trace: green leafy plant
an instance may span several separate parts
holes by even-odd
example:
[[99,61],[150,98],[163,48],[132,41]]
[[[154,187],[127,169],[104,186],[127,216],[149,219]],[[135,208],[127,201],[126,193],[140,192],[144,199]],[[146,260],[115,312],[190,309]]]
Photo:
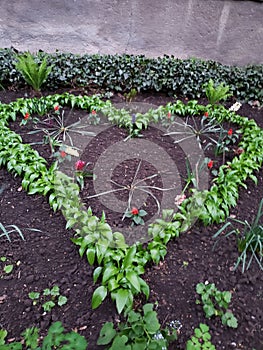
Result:
[[127,349],[128,350],[136,349],[145,350],[151,349],[162,350],[167,349],[170,342],[177,339],[177,332],[175,328],[169,327],[162,329],[157,317],[157,313],[153,309],[153,304],[145,304],[143,307],[143,313],[137,312],[132,310],[126,313],[126,322],[118,324],[118,331],[115,330],[112,322],[105,323],[100,332],[100,335],[97,342],[98,345],[107,345],[106,349],[111,350]]
[[8,225],[4,226],[0,221],[0,238],[3,237],[5,237],[11,242],[10,234],[14,232],[18,234],[22,240],[25,240],[21,230],[15,225]]
[[232,296],[231,292],[227,291],[219,291],[216,287],[214,283],[210,284],[207,282],[203,283],[198,283],[196,287],[196,291],[200,296],[201,300],[199,299],[196,300],[196,304],[202,304],[204,313],[207,318],[211,318],[213,316],[218,316],[221,318],[222,324],[233,328],[237,328],[238,322],[232,312],[230,312],[228,308],[231,301]]
[[146,211],[141,209],[139,210],[135,207],[132,208],[132,209],[125,212],[124,217],[131,218],[133,222],[132,221],[132,225],[136,224],[137,225],[144,225],[144,222],[143,217],[147,215],[147,213]]
[[196,118],[193,115],[187,116],[186,120],[179,119],[179,120],[175,119],[171,124],[169,128],[168,127],[168,132],[163,135],[166,136],[170,136],[183,135],[183,137],[176,139],[173,143],[180,143],[183,141],[188,140],[195,137],[198,143],[201,150],[204,143],[204,139],[208,139],[210,142],[205,145],[204,149],[205,149],[212,145],[216,145],[218,142],[218,138],[223,128],[221,124],[217,123],[214,118],[208,118],[204,116],[201,119],[200,123],[197,123]]
[[89,115],[89,122],[93,125],[98,125],[100,122],[100,118],[96,111],[96,110],[93,109]]
[[73,146],[73,142],[71,134],[77,134],[89,136],[95,136],[95,133],[84,130],[87,126],[81,124],[81,120],[78,121],[69,125],[68,126],[65,120],[65,111],[61,109],[59,105],[55,105],[54,110],[47,114],[47,116],[44,120],[40,120],[37,118],[35,118],[35,122],[33,126],[34,130],[29,132],[29,134],[42,133],[44,134],[43,142],[49,144],[50,144],[52,153],[53,153],[54,149],[53,145],[56,140],[56,142],[60,141],[64,143],[68,139],[71,146]]
[[60,295],[60,291],[59,287],[56,285],[52,287],[52,289],[46,288],[48,289],[44,289],[42,293],[36,292],[31,292],[28,294],[30,299],[33,301],[33,305],[41,304],[45,312],[48,312],[57,305],[62,306],[67,303],[67,297],[62,295]]
[[[225,66],[217,62],[211,60],[207,61],[199,59],[190,59],[180,60],[173,57],[165,56],[161,58],[150,58],[141,56],[131,55],[75,55],[71,53],[64,53],[58,52],[50,54],[38,52],[38,61],[47,56],[48,61],[53,67],[46,83],[46,87],[54,89],[59,87],[86,86],[91,84],[109,91],[119,91],[135,89],[139,91],[147,90],[164,91],[174,94],[187,96],[190,98],[198,98],[204,95],[203,84],[210,79],[217,81],[224,81],[229,86],[235,97],[246,101],[257,100],[262,101],[262,79],[263,69],[262,65],[250,65],[242,67],[230,66]],[[18,71],[14,68],[14,61],[17,55],[14,49],[0,49],[0,80],[2,85],[6,88],[11,86],[15,87],[21,83],[22,78]]]
[[216,348],[211,342],[211,336],[209,332],[209,328],[206,324],[200,323],[198,328],[195,328],[194,333],[194,334],[189,341],[188,339],[186,346],[186,350],[216,350]]
[[210,104],[213,105],[220,101],[221,100],[225,100],[229,97],[233,94],[229,92],[230,88],[229,86],[224,85],[224,83],[219,84],[221,85],[216,86],[215,87],[214,82],[211,78],[205,88],[205,90],[206,96]]
[[13,271],[14,265],[12,264],[6,264],[7,260],[7,257],[3,256],[0,257],[0,262],[4,263],[3,270],[3,271],[5,274],[9,274]]
[[16,69],[20,72],[27,83],[32,86],[35,91],[39,93],[42,85],[46,80],[52,69],[52,66],[48,67],[46,58],[45,57],[40,65],[36,63],[31,53],[27,52],[22,55],[18,56],[17,57],[18,62],[16,64]]
[[81,160],[78,160],[75,164],[75,178],[80,187],[81,191],[84,187],[84,181],[85,177],[91,177],[95,179],[95,175],[94,175],[90,172],[87,171],[86,168],[90,163],[87,163]]
[[53,349],[62,350],[87,350],[88,343],[84,337],[75,332],[65,332],[64,328],[61,322],[57,321],[50,326],[47,335],[43,339],[42,344],[40,344],[40,338],[39,329],[35,327],[28,328],[21,334],[22,338],[22,342],[8,342],[6,345],[5,339],[7,335],[7,330],[0,330],[0,340],[1,350],[20,350],[24,349],[22,344],[23,342],[28,350],[49,350]]
[[223,159],[222,163],[225,164],[225,156],[227,152],[230,152],[230,146],[234,146],[237,142],[239,138],[239,136],[241,132],[240,130],[233,131],[232,127],[228,130],[221,130],[220,133],[215,149],[215,156],[217,156],[221,154],[223,154]]
[[[263,269],[262,263],[263,257],[263,226],[262,222],[263,210],[263,198],[259,205],[258,211],[256,216],[250,225],[250,223],[247,220],[243,221],[233,218],[229,218],[229,221],[223,225],[223,227],[214,234],[213,238],[218,238],[224,231],[232,229],[225,234],[224,233],[224,238],[226,238],[233,234],[237,236],[237,244],[238,250],[240,254],[234,267],[235,270],[241,262],[242,266],[242,273],[249,269],[253,260],[255,260],[259,266],[262,271]],[[238,224],[245,228],[241,231],[234,226]]]
[[[68,94],[48,96],[39,99],[20,99],[8,105],[0,104],[0,164],[6,166],[9,171],[22,177],[22,187],[31,194],[37,193],[48,197],[51,207],[55,210],[61,208],[67,221],[67,228],[74,228],[76,234],[73,241],[79,248],[80,256],[86,256],[89,263],[99,265],[94,272],[94,280],[97,284],[100,278],[101,285],[95,290],[92,301],[93,308],[97,308],[109,294],[116,304],[118,312],[132,308],[134,295],[142,293],[149,297],[149,287],[140,276],[144,273],[144,266],[149,262],[157,263],[164,258],[167,252],[167,244],[172,237],[178,237],[180,233],[188,229],[195,218],[207,225],[216,222],[223,222],[229,214],[230,207],[235,205],[240,185],[246,187],[245,181],[248,177],[256,182],[257,178],[254,174],[261,166],[263,159],[263,132],[254,121],[239,116],[220,105],[210,106],[200,106],[195,100],[185,104],[181,101],[149,111],[143,115],[137,115],[136,122],[140,123],[146,127],[151,122],[157,122],[167,117],[168,112],[182,116],[193,115],[199,115],[207,112],[210,117],[216,119],[219,124],[223,121],[235,123],[241,127],[242,133],[242,139],[239,146],[244,151],[231,162],[219,168],[218,175],[209,191],[197,191],[190,197],[185,199],[178,208],[176,214],[169,210],[162,213],[163,216],[147,228],[151,239],[147,245],[136,244],[131,247],[127,246],[123,235],[119,232],[114,232],[106,222],[105,215],[100,219],[92,215],[91,209],[83,210],[83,205],[79,200],[79,188],[77,184],[72,183],[72,179],[63,174],[58,175],[55,162],[48,170],[46,161],[42,158],[28,145],[22,143],[22,139],[6,126],[8,121],[16,119],[17,111],[34,115],[40,106],[46,105],[47,110],[51,110],[55,105],[66,106],[74,106],[90,111],[94,109],[103,113],[114,123],[130,128],[131,122],[131,115],[126,111],[120,111],[115,116],[115,110],[109,101],[103,102],[96,96],[78,96]],[[63,179],[60,184],[56,182],[61,175]]]
[[137,95],[138,93],[137,89],[133,88],[127,93],[124,93],[124,95],[126,102],[132,102]]

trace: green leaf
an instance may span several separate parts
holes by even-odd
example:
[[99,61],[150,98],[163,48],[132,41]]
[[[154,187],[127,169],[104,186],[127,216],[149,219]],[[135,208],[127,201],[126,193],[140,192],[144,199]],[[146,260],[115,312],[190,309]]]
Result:
[[195,328],[194,332],[196,337],[199,338],[203,337],[202,336],[202,332],[199,328]]
[[134,260],[134,259],[136,252],[136,246],[134,245],[130,247],[125,258],[123,262],[123,268],[125,269],[131,266]]
[[61,306],[67,303],[67,297],[65,296],[59,296],[58,301],[58,305]]
[[116,305],[118,313],[120,314],[123,310],[128,300],[130,292],[126,289],[120,288],[116,293]]
[[140,277],[138,277],[141,287],[141,291],[142,291],[148,300],[150,293],[150,289],[147,283]]
[[227,320],[227,325],[232,328],[236,328],[238,327],[238,323],[237,319],[233,316],[233,317]]
[[209,328],[206,324],[200,323],[199,328],[200,326],[201,331],[204,333],[209,331]]
[[51,309],[55,306],[55,303],[52,301],[47,301],[49,302],[45,302],[42,306],[44,310],[44,311],[48,312],[52,310]]
[[43,290],[43,295],[46,296],[47,296],[51,294],[51,290],[48,288],[47,288]]
[[113,265],[111,265],[107,267],[106,268],[103,273],[102,282],[104,284],[111,278],[117,274],[118,274],[119,270]]
[[106,298],[107,294],[107,288],[104,286],[99,286],[94,292],[92,298],[92,309],[96,309],[97,307],[101,305],[102,301]]
[[154,311],[150,311],[152,312],[147,312],[145,316],[144,315],[144,320],[147,328],[147,332],[152,333],[150,334],[155,334],[160,328],[160,324],[157,318],[157,313]]
[[91,247],[87,249],[86,253],[87,259],[90,265],[92,266],[94,264],[96,255],[96,251],[95,248]]
[[58,296],[60,294],[60,290],[59,286],[56,285],[54,286],[53,287],[50,291],[50,294],[53,296]]
[[113,324],[112,322],[109,322],[105,323],[100,331],[100,334],[97,343],[99,345],[106,345],[110,343],[112,341],[116,334],[116,332],[113,326]]
[[126,277],[127,279],[135,289],[139,292],[141,291],[140,280],[139,282],[138,275],[132,270],[128,270],[126,274]]
[[205,289],[205,285],[202,283],[198,283],[196,287],[196,291],[198,294],[202,294]]
[[215,308],[211,305],[205,304],[203,307],[203,309],[207,318],[209,318],[215,314]]
[[232,296],[231,292],[227,291],[225,291],[222,293],[223,295],[224,300],[228,303],[230,303]]
[[5,343],[5,339],[8,333],[5,329],[0,329],[0,345],[4,345]]
[[128,337],[124,335],[118,335],[114,340],[112,344],[112,345],[109,350],[119,350],[123,349],[124,350],[132,350],[131,346],[126,344],[128,341]]
[[110,292],[111,292],[119,288],[120,285],[115,278],[111,278],[108,282],[108,288]]
[[3,270],[4,270],[5,273],[8,274],[12,272],[14,266],[11,264],[9,265],[5,265]]
[[103,269],[100,265],[99,267],[96,268],[93,273],[93,279],[94,283],[96,283]]
[[28,295],[30,299],[34,300],[39,299],[40,295],[40,293],[38,292],[30,292]]

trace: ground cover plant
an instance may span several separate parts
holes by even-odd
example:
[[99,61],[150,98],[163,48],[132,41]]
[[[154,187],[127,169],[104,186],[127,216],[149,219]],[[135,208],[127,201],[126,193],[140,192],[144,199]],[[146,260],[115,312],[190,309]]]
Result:
[[[20,296],[23,301],[22,294],[30,289],[32,282],[39,284],[38,290],[44,290],[49,284],[49,291],[55,285],[65,284],[68,288],[63,288],[63,295],[67,296],[67,303],[60,308],[66,311],[52,310],[49,316],[34,311],[28,303],[21,305],[21,318],[28,327],[36,324],[42,329],[49,326],[56,320],[65,320],[66,325],[84,334],[95,350],[99,330],[106,321],[111,321],[117,328],[120,318],[132,308],[138,312],[142,311],[147,300],[156,304],[147,306],[150,320],[156,311],[162,315],[162,324],[151,330],[153,346],[158,346],[155,337],[160,336],[159,348],[168,347],[168,340],[178,339],[171,348],[184,348],[200,322],[208,323],[219,348],[238,347],[245,348],[249,342],[255,347],[261,346],[262,340],[259,335],[245,340],[240,335],[253,324],[253,334],[260,334],[260,310],[245,303],[252,313],[252,318],[244,319],[244,303],[238,303],[238,295],[244,298],[243,288],[251,288],[250,280],[262,279],[259,265],[252,264],[246,275],[232,269],[233,258],[237,253],[236,241],[232,239],[231,264],[224,251],[229,251],[229,241],[220,244],[216,261],[212,249],[214,243],[212,237],[216,230],[212,224],[223,222],[239,208],[238,198],[242,196],[242,186],[246,189],[249,183],[249,191],[258,190],[255,184],[262,180],[260,172],[262,161],[262,131],[253,120],[241,117],[219,105],[212,106],[191,101],[186,103],[161,96],[166,102],[156,110],[133,116],[127,111],[117,110],[112,104],[97,96],[84,97],[68,94],[63,94],[25,100],[21,99],[1,107],[1,163],[12,173],[20,176],[21,180],[9,178],[14,184],[18,181],[23,185],[13,194],[29,198],[25,190],[33,196],[35,206],[44,207],[45,215],[60,225],[59,242],[54,258],[49,255],[47,262],[53,260],[53,272],[58,278],[51,277],[46,284],[41,278],[46,279],[47,272],[26,276]],[[89,116],[106,115],[108,120],[123,129],[111,128],[111,135],[121,136],[127,140],[127,135],[136,136],[141,133],[145,139],[151,121],[160,121],[164,124],[176,122],[173,116],[199,115],[200,120],[208,117],[227,124],[225,140],[231,138],[233,131],[241,129],[233,144],[227,145],[232,151],[231,159],[216,158],[213,150],[207,147],[209,158],[205,158],[204,163],[210,177],[210,188],[203,193],[187,185],[187,198],[180,196],[178,212],[164,211],[161,219],[149,227],[150,241],[145,243],[127,245],[119,227],[120,222],[115,223],[117,231],[112,229],[116,220],[106,213],[106,219],[102,212],[103,208],[97,208],[92,205],[86,212],[80,207],[79,192],[85,193],[91,179],[83,179],[81,187],[61,173],[59,185],[54,175],[58,165],[51,156],[57,153],[62,163],[66,156],[75,157],[77,151],[72,144],[67,145],[59,138],[50,146],[50,137],[47,146],[44,142],[29,146],[37,135],[30,133],[30,122],[36,115],[45,117],[46,112],[75,107],[79,113],[83,108]],[[233,293],[233,311],[239,322],[239,327],[233,332],[214,320],[205,320],[203,314],[193,306],[191,316],[177,302],[183,297],[186,303],[195,304],[195,285],[205,279],[212,283],[220,280],[222,284],[219,289]],[[136,336],[130,338],[126,336],[130,325],[126,324],[119,335],[113,334],[113,328],[104,328],[104,345],[109,344],[113,340],[112,348],[122,345],[127,348],[151,348],[142,332],[142,342],[137,344]],[[38,241],[35,262],[47,257],[41,243],[52,240],[52,234],[33,235],[25,244],[34,247],[34,239]],[[92,153],[86,159],[77,160],[74,171],[80,175],[85,165],[92,161]],[[255,300],[262,298],[262,285],[252,282],[253,296]],[[76,256],[77,251],[70,242],[68,234],[79,248],[79,254],[87,259],[88,264],[95,265],[95,271]],[[185,276],[195,270],[198,263],[203,267],[193,279],[187,280]],[[199,173],[192,174],[188,172],[186,183],[195,183]],[[203,249],[204,243],[209,265],[196,252]],[[96,338],[89,327],[99,317]],[[13,240],[14,252],[20,253],[21,241]],[[130,207],[128,199],[128,208],[134,217],[139,214],[139,207]],[[85,305],[89,311],[88,319],[85,312],[79,316],[79,305]],[[4,307],[9,305],[8,290],[1,299]],[[71,266],[69,275],[60,278],[57,269],[62,275],[66,266]],[[142,322],[139,313],[133,315],[129,322]],[[247,106],[249,112],[260,116],[260,109]],[[164,297],[162,282],[169,284],[169,293]],[[185,240],[187,248],[178,255],[178,248]],[[222,270],[231,275],[231,280],[222,280]],[[162,330],[172,322],[172,333]],[[73,317],[67,306],[73,304],[75,312]],[[45,198],[38,195],[45,195],[55,214],[48,208]],[[185,291],[185,282],[193,286],[192,290]],[[18,270],[16,282],[20,282],[22,271]],[[226,343],[222,343],[222,332],[227,335]],[[61,246],[63,240],[68,247],[64,252]],[[142,179],[152,180],[147,173]],[[142,223],[139,219],[133,221],[135,225]],[[192,221],[197,218],[198,222],[192,227]],[[193,237],[195,241],[195,253],[193,253]],[[108,316],[107,307],[113,312]],[[134,134],[134,126],[140,132]],[[175,266],[175,271],[166,265]],[[42,156],[33,150],[34,146]],[[136,162],[133,169],[139,169]],[[72,261],[68,261],[69,256],[74,257]],[[202,327],[201,331],[206,332],[207,328]],[[8,329],[6,320],[3,327]],[[200,141],[208,141],[201,136]],[[65,218],[59,213],[61,208]],[[142,95],[133,98],[146,98]],[[97,209],[98,217],[93,216]],[[35,217],[38,224],[42,221]],[[154,194],[158,202],[160,197]],[[147,188],[154,186],[147,183]],[[175,288],[174,280],[178,281]],[[74,283],[69,278],[79,282]],[[9,245],[4,244],[7,250]]]

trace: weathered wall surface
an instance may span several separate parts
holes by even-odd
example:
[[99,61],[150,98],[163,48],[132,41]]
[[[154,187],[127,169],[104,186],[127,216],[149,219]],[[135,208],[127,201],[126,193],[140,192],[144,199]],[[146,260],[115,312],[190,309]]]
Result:
[[154,57],[166,54],[181,58],[195,57],[215,60],[225,64],[233,64],[242,65],[250,63],[263,63],[263,3],[254,1],[222,0],[14,0],[10,1],[0,0],[0,47],[14,47],[20,50],[29,50],[33,52],[41,49],[47,52],[53,52],[57,49],[60,51],[78,53],[118,53],[141,54]]

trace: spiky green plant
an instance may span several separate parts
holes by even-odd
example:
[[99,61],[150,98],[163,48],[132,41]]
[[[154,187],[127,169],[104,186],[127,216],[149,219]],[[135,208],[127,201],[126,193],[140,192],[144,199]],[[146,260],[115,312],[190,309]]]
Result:
[[251,224],[246,220],[242,221],[234,218],[230,218],[234,223],[238,224],[243,225],[244,229],[242,233],[238,228],[236,228],[233,223],[229,221],[225,223],[223,227],[214,234],[213,238],[218,238],[221,233],[229,227],[233,229],[224,235],[225,238],[233,234],[237,235],[237,240],[238,250],[240,254],[234,267],[235,270],[241,262],[242,264],[242,273],[248,270],[253,260],[257,262],[261,270],[263,270],[263,264],[262,266],[263,256],[263,226],[262,222],[263,212],[263,198],[259,205],[258,211],[256,216]]
[[233,95],[231,94],[233,93],[229,92],[230,87],[221,83],[221,84],[216,86],[215,87],[214,82],[211,78],[208,83],[205,87],[205,90],[207,98],[210,104],[213,105],[220,101],[221,100],[225,100],[229,97]]
[[18,55],[17,58],[18,62],[16,64],[16,68],[22,75],[24,79],[36,92],[40,92],[40,89],[42,85],[46,80],[52,69],[52,66],[47,66],[46,56],[43,60],[40,65],[36,63],[33,56],[30,52],[27,52],[22,55]]

